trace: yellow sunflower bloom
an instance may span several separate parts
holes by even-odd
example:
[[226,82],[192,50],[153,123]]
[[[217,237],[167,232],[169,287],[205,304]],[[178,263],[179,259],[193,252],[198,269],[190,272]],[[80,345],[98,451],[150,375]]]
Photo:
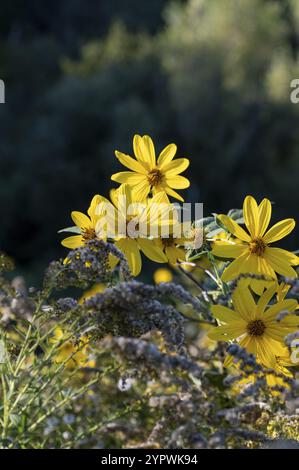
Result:
[[172,265],[175,265],[178,261],[182,262],[186,261],[187,248],[193,246],[195,238],[194,237],[194,231],[177,220],[176,221],[175,216],[172,220],[172,225],[169,226],[168,232],[166,236],[161,235],[160,237],[154,240],[155,244],[161,248],[165,254],[168,262]]
[[89,208],[87,212],[89,215],[76,211],[71,212],[71,217],[76,226],[79,230],[80,234],[71,236],[64,239],[61,242],[62,245],[70,249],[75,249],[85,245],[85,243],[93,239],[98,238],[105,239],[106,237],[104,233],[96,233],[96,225],[98,220],[98,216],[96,214],[96,209],[99,203],[105,201],[106,199],[99,195],[95,195],[92,200]]
[[[112,191],[110,195],[112,202],[99,203],[96,213],[101,215],[96,228],[103,225],[103,220],[107,224],[106,228],[109,234],[115,234],[114,239],[116,247],[124,254],[127,259],[130,270],[135,277],[141,272],[142,263],[140,251],[151,260],[158,263],[166,263],[167,259],[161,248],[155,244],[153,240],[148,238],[149,220],[151,225],[151,229],[159,233],[159,225],[163,219],[163,211],[168,212],[167,204],[162,204],[163,208],[161,210],[157,210],[164,201],[163,193],[159,193],[147,202],[146,206],[135,201],[135,194],[129,185],[124,184],[117,190]],[[156,230],[153,228],[157,226]]]
[[88,338],[85,336],[81,338],[76,345],[71,339],[67,339],[68,334],[59,327],[57,327],[54,332],[54,336],[49,340],[54,346],[57,345],[57,351],[54,357],[57,364],[64,362],[67,369],[73,369],[77,367],[94,367],[95,364],[94,361],[90,360],[88,348]]
[[[286,390],[290,388],[289,382],[282,377],[284,376],[278,376],[274,373],[266,373],[265,375],[266,383],[270,390],[271,395],[275,396],[279,396],[282,394],[277,390],[274,389],[278,387],[282,387]],[[239,380],[234,384],[233,388],[233,392],[238,394],[249,386],[253,385],[259,378],[263,378],[264,374],[252,374]],[[292,378],[292,375],[286,368],[284,373],[278,368],[275,372],[282,374],[288,378]]]
[[171,235],[169,237],[161,238],[154,241],[156,245],[162,249],[166,256],[167,260],[171,265],[175,265],[179,261],[183,262],[186,261],[186,251],[184,247],[184,243],[188,240],[184,237],[176,238]]
[[126,183],[133,187],[139,200],[143,200],[151,193],[154,195],[160,192],[173,197],[183,202],[183,198],[173,189],[184,189],[189,187],[190,183],[188,179],[179,175],[189,167],[189,160],[185,158],[180,158],[173,160],[176,153],[177,148],[175,144],[170,144],[162,150],[157,160],[154,145],[152,139],[148,136],[135,135],[133,141],[133,148],[136,159],[133,158],[121,152],[117,151],[115,153],[119,161],[131,171],[120,172],[112,175],[111,179],[121,184]]
[[[237,287],[232,296],[234,310],[221,305],[212,306],[211,310],[214,316],[221,324],[209,332],[208,335],[211,339],[222,341],[226,341],[237,340],[241,347],[245,348],[248,352],[254,354],[257,360],[266,367],[274,369],[276,362],[276,357],[284,355],[285,350],[284,339],[288,334],[297,330],[299,326],[299,317],[294,315],[287,315],[279,321],[277,319],[278,314],[283,311],[293,312],[297,306],[297,300],[289,299],[267,306],[275,293],[276,286],[272,286],[264,292],[256,304],[248,286]],[[228,356],[224,364],[227,367],[232,364],[233,358]]]
[[[295,221],[292,219],[286,219],[281,221],[274,225],[271,229],[267,230],[270,221],[272,209],[270,201],[266,198],[258,205],[255,199],[251,196],[247,196],[244,201],[243,208],[243,213],[246,227],[248,232],[232,219],[226,215],[220,215],[219,218],[221,222],[234,237],[242,243],[237,243],[233,241],[217,240],[213,243],[212,252],[215,256],[223,258],[233,258],[234,260],[224,271],[221,279],[225,282],[232,280],[242,273],[247,273],[265,276],[268,279],[277,280],[276,273],[284,276],[293,277],[297,277],[297,272],[290,266],[297,265],[299,258],[291,252],[275,247],[271,247],[270,244],[274,243],[288,235],[295,228]],[[259,281],[252,280],[251,284],[259,294],[265,285],[260,286]]]

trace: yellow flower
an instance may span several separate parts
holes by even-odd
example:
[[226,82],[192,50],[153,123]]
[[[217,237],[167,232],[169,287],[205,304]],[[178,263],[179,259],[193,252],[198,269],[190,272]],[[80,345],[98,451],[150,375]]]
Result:
[[[265,375],[266,383],[270,390],[271,395],[276,396],[280,396],[281,394],[280,390],[275,390],[276,387],[282,387],[286,390],[290,388],[289,382],[282,377],[284,376],[278,376],[274,373],[266,373]],[[233,392],[238,394],[244,389],[254,384],[259,378],[263,378],[265,374],[259,373],[261,374],[251,374],[239,380],[234,384],[233,388]],[[288,374],[284,373],[285,377],[292,377],[292,375],[288,370]],[[274,372],[282,373],[279,369]]]
[[[154,240],[155,244],[161,248],[165,254],[168,262],[172,265],[174,265],[179,261],[183,262],[186,261],[186,249],[194,244],[194,232],[189,229],[187,234],[184,233],[184,224],[180,224],[177,220],[173,219],[173,224],[169,228],[169,232],[166,237],[162,235],[161,237]],[[185,231],[187,230],[185,226]]]
[[175,265],[179,261],[186,261],[186,251],[183,245],[187,241],[185,237],[176,238],[171,235],[169,237],[161,238],[155,240],[156,245],[162,249],[166,256],[167,260],[170,264]]
[[165,282],[170,282],[173,280],[173,276],[170,270],[165,268],[158,268],[154,273],[154,282],[157,284]]
[[103,196],[95,195],[92,200],[90,206],[88,210],[88,216],[83,213],[74,210],[71,214],[72,219],[76,226],[79,230],[80,234],[68,237],[61,241],[61,244],[66,247],[71,249],[75,249],[80,247],[90,240],[97,238],[105,239],[105,234],[97,233],[96,230],[96,226],[98,219],[96,213],[96,209],[99,203],[106,200]]
[[[112,205],[109,201],[99,204],[97,211],[100,217],[97,227],[103,224],[104,219],[107,224],[107,229],[108,233],[115,233],[115,245],[126,257],[132,274],[136,276],[140,273],[142,264],[140,250],[151,260],[158,263],[166,263],[167,259],[161,248],[154,243],[153,240],[148,238],[149,220],[151,224],[151,229],[157,225],[156,232],[159,233],[159,225],[163,216],[163,210],[167,210],[168,204],[163,204],[164,209],[158,210],[160,204],[164,202],[163,194],[159,193],[150,200],[145,207],[141,203],[142,209],[135,198],[132,188],[128,184],[124,184],[117,190],[112,191],[110,196],[113,203]],[[133,214],[128,210],[129,206],[133,210]],[[123,227],[124,233],[120,232]],[[133,231],[136,231],[136,236]]]
[[[243,213],[247,232],[238,224],[232,219],[226,215],[220,215],[219,218],[221,222],[233,236],[241,242],[218,240],[214,242],[212,251],[215,256],[226,258],[235,258],[233,262],[225,269],[222,275],[222,280],[225,282],[232,280],[242,273],[247,273],[265,276],[268,279],[277,279],[276,273],[290,277],[297,277],[297,272],[290,266],[298,264],[298,257],[292,253],[283,249],[270,247],[269,245],[287,236],[295,228],[295,221],[292,219],[286,219],[281,221],[274,225],[271,229],[267,230],[270,221],[272,209],[270,201],[265,198],[258,206],[255,199],[251,196],[247,196],[244,201],[243,208]],[[265,284],[261,285],[258,281],[252,280],[251,284],[256,291],[260,293]]]
[[[276,362],[276,357],[280,356],[284,356],[285,351],[284,340],[285,336],[292,332],[296,331],[299,325],[299,317],[292,315],[287,315],[279,321],[277,319],[278,314],[283,311],[293,312],[297,306],[297,301],[292,299],[284,300],[266,307],[275,293],[276,286],[272,286],[265,291],[260,297],[256,304],[251,293],[247,286],[237,287],[232,297],[234,310],[221,305],[211,306],[212,314],[222,323],[207,334],[211,339],[223,341],[237,340],[240,346],[256,356],[258,362],[264,365],[265,367],[274,369]],[[232,364],[233,358],[228,356],[224,364],[226,367]]]
[[[53,345],[57,345],[57,352],[54,357],[57,364],[64,362],[67,369],[72,369],[76,367],[94,367],[94,361],[89,360],[88,343],[88,338],[85,336],[81,338],[77,344],[76,344],[68,338],[69,334],[65,332],[59,327],[57,327],[54,332],[54,336],[49,340]],[[59,342],[61,344],[59,347]]]
[[156,162],[156,157],[154,145],[152,139],[148,136],[135,135],[133,141],[133,148],[136,159],[118,151],[115,152],[117,158],[122,164],[131,170],[114,174],[111,179],[121,184],[126,183],[133,187],[139,200],[143,200],[152,192],[153,195],[162,192],[183,202],[183,198],[173,189],[183,189],[188,188],[190,184],[189,180],[179,174],[186,170],[189,165],[189,160],[185,158],[179,158],[173,161],[177,148],[175,144],[170,144],[162,150]]
[[239,380],[234,384],[233,389],[234,392],[239,393],[243,389],[255,383],[258,380],[256,379],[265,377],[267,385],[270,389],[270,393],[274,396],[280,396],[281,394],[280,390],[275,390],[276,387],[282,387],[285,389],[289,389],[290,385],[287,379],[292,378],[294,374],[286,367],[291,367],[297,365],[291,362],[290,353],[287,347],[280,345],[279,356],[275,356],[275,362],[272,368],[273,372],[268,372],[265,374],[262,372],[255,374],[246,375],[237,368],[238,373],[245,376]]
[[105,284],[98,283],[100,284],[96,284],[89,289],[90,290],[85,291],[78,301],[79,304],[83,304],[85,301],[87,299],[99,293],[102,293],[106,288]]

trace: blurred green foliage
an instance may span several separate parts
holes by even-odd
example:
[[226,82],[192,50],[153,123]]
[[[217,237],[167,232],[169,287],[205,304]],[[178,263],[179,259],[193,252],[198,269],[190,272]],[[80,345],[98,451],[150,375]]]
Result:
[[[32,279],[43,270],[44,264],[52,258],[64,255],[56,231],[69,224],[70,210],[86,210],[91,196],[96,193],[108,195],[110,174],[120,169],[114,156],[114,148],[130,153],[134,133],[149,133],[160,149],[170,141],[178,144],[178,154],[192,159],[188,175],[192,182],[190,190],[185,192],[186,200],[204,202],[206,211],[225,212],[232,207],[240,207],[244,194],[251,194],[258,198],[266,196],[277,203],[276,216],[299,218],[298,200],[299,142],[299,106],[290,102],[290,81],[299,77],[299,5],[297,0],[248,0],[128,1],[64,1],[42,2],[3,2],[0,24],[0,63],[1,77],[6,83],[6,104],[0,107],[1,136],[0,141],[0,185],[1,219],[0,242],[1,249],[14,256],[20,268]],[[293,249],[299,245],[293,238]]]

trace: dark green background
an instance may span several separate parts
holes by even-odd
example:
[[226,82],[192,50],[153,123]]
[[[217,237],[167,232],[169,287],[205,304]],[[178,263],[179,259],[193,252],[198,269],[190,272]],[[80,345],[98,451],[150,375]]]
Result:
[[[298,197],[299,143],[299,106],[290,102],[290,81],[299,77],[299,2],[290,0],[194,0],[169,2],[165,0],[96,0],[13,1],[3,0],[0,9],[0,78],[6,82],[6,105],[0,105],[0,248],[15,257],[19,271],[25,273],[29,280],[35,281],[48,261],[65,253],[56,230],[70,225],[70,210],[85,210],[95,192],[106,196],[111,185],[110,174],[121,169],[114,156],[114,149],[131,152],[133,133],[148,133],[154,138],[158,152],[169,142],[178,143],[178,155],[190,158],[192,164],[186,174],[192,181],[191,188],[184,192],[187,201],[204,201],[206,215],[209,211],[220,212],[242,205],[243,195],[250,194],[260,198],[265,196],[276,202],[275,218],[292,216],[299,219]],[[287,246],[294,248],[299,247],[297,231]]]

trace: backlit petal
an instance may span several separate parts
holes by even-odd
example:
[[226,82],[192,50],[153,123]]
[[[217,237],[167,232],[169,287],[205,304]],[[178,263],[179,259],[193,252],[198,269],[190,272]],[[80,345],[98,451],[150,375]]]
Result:
[[177,192],[170,188],[171,187],[166,186],[165,189],[165,191],[168,195],[173,197],[177,199],[182,202],[184,202],[184,200]]
[[74,235],[76,236],[72,236],[68,237],[61,241],[61,244],[65,247],[69,248],[70,249],[75,249],[84,245],[84,241],[82,236],[80,235]]
[[281,221],[276,224],[265,234],[263,238],[266,244],[267,243],[273,243],[287,236],[294,229],[295,225],[295,220],[293,219],[286,219]]
[[140,251],[139,250],[136,240],[135,240],[127,238],[126,239],[122,239],[120,240],[115,243],[118,248],[122,251],[127,259],[130,270],[134,277],[135,276],[136,276],[140,273],[142,264],[141,259]]
[[76,211],[72,211],[71,216],[72,219],[77,226],[81,228],[92,228],[91,220],[90,220],[88,216],[80,212]]
[[247,286],[239,285],[234,291],[232,295],[233,304],[235,309],[245,321],[249,322],[255,318],[256,306],[255,302],[251,293]]
[[263,199],[258,208],[259,222],[259,236],[263,236],[268,227],[271,217],[272,211],[272,207],[271,203],[267,198]]
[[211,311],[214,317],[221,321],[221,322],[230,324],[232,322],[239,322],[240,324],[239,326],[243,325],[244,327],[244,333],[245,331],[246,323],[242,317],[239,313],[227,307],[220,305],[214,305],[211,307]]
[[297,301],[292,299],[287,299],[273,305],[267,309],[264,313],[262,317],[266,322],[275,321],[279,313],[283,311],[289,311],[291,312],[295,310],[297,306]]
[[160,170],[161,169],[162,171],[167,164],[171,162],[175,155],[177,150],[177,146],[174,144],[169,144],[168,146],[163,149],[158,158],[157,164]]
[[133,139],[133,145],[134,153],[138,161],[148,170],[152,169],[152,167],[148,158],[148,153],[144,143],[143,138],[139,135],[135,135]]
[[262,315],[270,301],[275,293],[277,289],[277,287],[275,283],[273,283],[272,286],[271,286],[263,293],[258,301],[257,306],[257,310],[259,315]]
[[226,341],[235,339],[244,334],[244,330],[243,326],[244,325],[240,326],[239,322],[232,322],[229,326],[225,325],[226,326],[219,326],[214,328],[209,331],[207,336],[211,339],[218,341]]
[[150,167],[153,168],[156,166],[156,161],[155,150],[153,142],[150,136],[146,135],[144,135],[143,138],[144,146],[145,150],[146,160],[149,161]]
[[214,241],[213,244],[212,249],[212,253],[216,256],[224,258],[236,258],[241,255],[243,252],[249,248],[246,245],[238,244],[222,241]]
[[[297,274],[295,270],[291,267],[289,259],[285,254],[278,251],[276,251],[280,249],[272,248],[268,247],[265,253],[265,258],[267,261],[277,273],[282,275],[284,276],[293,277],[297,277]],[[283,251],[285,250],[280,250]]]
[[238,277],[238,275],[242,272],[246,271],[245,261],[247,261],[247,260],[250,255],[246,252],[245,252],[229,264],[227,268],[224,271],[221,277],[224,282],[227,282],[234,279]]
[[253,238],[257,237],[258,235],[259,226],[258,207],[255,199],[251,196],[247,196],[244,201],[243,208],[243,212],[245,223],[246,226],[252,237]]
[[147,174],[147,170],[144,165],[143,165],[139,162],[131,157],[130,156],[118,151],[114,151],[117,158],[120,162],[122,164],[131,170],[135,172],[143,174]]
[[121,172],[114,174],[111,176],[111,180],[117,182],[121,184],[125,184],[126,183],[132,185],[136,185],[144,181],[147,181],[146,176],[141,174],[136,173],[129,171],[124,171],[126,172]]
[[218,217],[222,224],[226,227],[228,231],[234,235],[237,238],[246,242],[250,242],[251,239],[248,233],[246,233],[244,229],[232,219],[229,216],[222,214],[218,216]]
[[178,158],[174,160],[173,160],[169,163],[167,165],[163,166],[163,173],[166,173],[168,177],[173,176],[174,176],[186,170],[191,162],[188,159],[184,158]]
[[182,176],[171,176],[173,177],[166,176],[165,179],[165,183],[170,187],[174,189],[184,189],[189,187],[190,185],[190,183],[188,179]]
[[157,245],[154,240],[151,240],[143,238],[139,238],[138,240],[138,244],[140,248],[145,255],[147,257],[151,260],[158,263],[167,263],[167,258],[160,246]]

